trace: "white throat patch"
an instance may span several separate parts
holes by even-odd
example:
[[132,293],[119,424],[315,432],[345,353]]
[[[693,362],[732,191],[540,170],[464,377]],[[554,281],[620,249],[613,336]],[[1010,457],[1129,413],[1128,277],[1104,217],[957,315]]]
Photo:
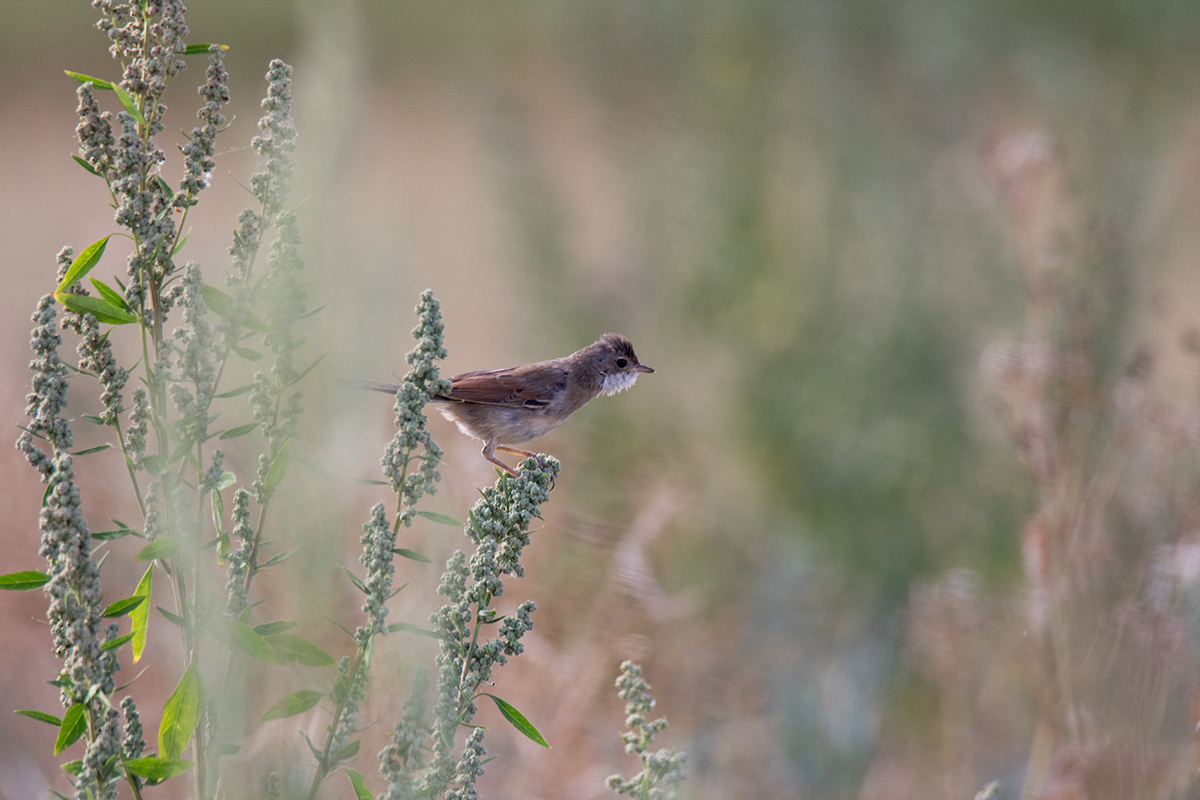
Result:
[[607,375],[603,378],[601,389],[602,394],[609,396],[632,387],[635,383],[638,376],[637,372],[622,372],[617,374]]

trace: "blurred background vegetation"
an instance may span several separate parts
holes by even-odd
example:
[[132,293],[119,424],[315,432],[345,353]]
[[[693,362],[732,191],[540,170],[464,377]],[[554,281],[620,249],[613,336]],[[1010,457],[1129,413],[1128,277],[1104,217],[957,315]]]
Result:
[[[1051,794],[1072,768],[1053,735],[1027,629],[1029,520],[1045,506],[1016,430],[994,409],[983,357],[996,344],[1029,337],[1048,279],[1062,305],[1044,340],[1052,350],[1085,326],[1090,380],[1101,394],[1149,352],[1157,368],[1147,390],[1194,415],[1195,366],[1177,342],[1200,317],[1195,248],[1200,195],[1200,5],[1192,2],[883,0],[387,2],[380,0],[205,0],[188,11],[193,40],[227,43],[234,101],[212,192],[193,214],[189,253],[218,282],[254,155],[248,149],[268,59],[279,56],[296,66],[301,210],[319,350],[331,354],[309,388],[308,458],[333,474],[372,478],[390,421],[388,405],[339,393],[333,379],[401,375],[416,296],[428,285],[443,303],[451,373],[562,356],[615,329],[658,371],[625,395],[598,400],[537,446],[565,462],[522,594],[537,599],[539,646],[507,668],[507,686],[528,686],[527,713],[557,747],[547,753],[497,745],[484,796],[604,797],[603,776],[622,768],[619,706],[609,688],[622,658],[639,658],[671,724],[668,743],[689,753],[689,797],[967,797],[997,778],[997,797],[1014,797],[1040,768],[1042,796],[1110,796]],[[6,80],[0,112],[0,229],[9,307],[0,330],[3,405],[15,425],[23,408],[28,313],[51,285],[54,253],[66,243],[79,249],[112,229],[100,185],[72,164],[74,85],[61,70],[116,77],[87,2],[8,0],[0,33]],[[5,572],[34,565],[38,487],[16,452],[2,456]],[[0,794],[29,798],[53,778],[49,749],[22,721],[0,721]],[[352,561],[370,496],[352,489],[313,532],[307,569]],[[451,459],[437,509],[458,516],[490,476],[472,443],[438,420],[433,431]],[[1164,776],[1189,765],[1194,681],[1165,700],[1179,718],[1161,729],[1152,761]],[[55,699],[25,671],[4,670],[5,705],[42,708]],[[166,134],[192,127],[199,61],[176,82]],[[1171,546],[1193,531],[1184,503],[1149,535]],[[6,624],[42,618],[38,598],[3,598]],[[1196,638],[1183,612],[1174,669],[1193,664]],[[1153,796],[1195,796],[1197,785],[1160,780]],[[432,553],[461,545],[441,530]],[[1195,477],[1182,466],[1167,483]]]

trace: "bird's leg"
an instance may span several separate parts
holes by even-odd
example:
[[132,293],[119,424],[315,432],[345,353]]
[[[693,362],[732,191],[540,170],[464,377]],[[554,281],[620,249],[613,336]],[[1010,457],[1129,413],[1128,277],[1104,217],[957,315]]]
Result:
[[[482,449],[481,454],[490,462],[498,466],[513,477],[518,477],[518,472],[495,457],[494,450],[499,449],[510,451],[510,448],[497,445],[493,442],[487,442]],[[524,451],[515,451],[519,453]]]
[[[541,465],[543,469],[547,468],[547,464],[538,454],[509,446],[496,444],[494,449],[499,450],[528,458],[533,458]],[[551,479],[551,489],[554,485],[554,478],[552,474]],[[511,474],[517,474],[509,470]],[[492,457],[490,460],[495,461]]]

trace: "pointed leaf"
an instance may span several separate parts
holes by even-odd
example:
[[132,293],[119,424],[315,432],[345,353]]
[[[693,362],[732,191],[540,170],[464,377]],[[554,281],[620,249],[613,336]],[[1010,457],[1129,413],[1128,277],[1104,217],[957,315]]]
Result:
[[190,664],[166,703],[158,736],[159,757],[169,760],[177,760],[188,744],[199,722],[203,701],[203,690],[198,672],[194,664]]
[[281,447],[279,451],[275,456],[272,462],[264,481],[264,487],[267,493],[272,493],[282,480],[286,472],[290,455],[292,440],[288,439]]
[[227,623],[227,629],[231,635],[232,641],[247,654],[266,663],[277,664],[287,663],[285,659],[266,639],[244,623],[236,620],[232,620]]
[[89,276],[89,280],[100,294],[103,298],[125,311],[130,312],[131,308],[123,295],[119,293],[97,278]]
[[87,724],[85,707],[79,703],[75,703],[69,708],[64,716],[56,742],[53,755],[58,755],[80,738],[86,730]]
[[219,439],[222,440],[238,437],[248,434],[258,427],[258,422],[235,427],[227,430],[220,434]]
[[93,175],[101,176],[101,173],[85,160],[77,155],[72,155],[72,157],[76,162]]
[[393,548],[393,552],[403,557],[423,563],[432,563],[432,560],[421,554],[405,548]]
[[299,550],[297,549],[287,551],[283,552],[273,557],[260,565],[260,569],[264,569],[269,567],[278,565],[289,558]]
[[[184,55],[208,54],[211,48],[215,44],[202,43],[196,44],[188,45],[184,51]],[[229,50],[229,45],[216,44],[222,51]]]
[[450,516],[433,512],[425,511],[416,511],[417,515],[428,519],[436,523],[449,526],[464,527],[464,523]]
[[138,323],[138,317],[125,311],[106,300],[99,298],[78,295],[62,292],[56,292],[54,298],[69,310],[81,314],[91,313],[100,323],[116,325]]
[[47,583],[50,579],[50,575],[34,570],[25,571],[12,573],[0,576],[0,589],[23,591],[39,588]]
[[543,747],[550,748],[549,744],[540,733],[515,707],[498,697],[487,693],[481,693],[494,701],[502,716],[520,732],[528,738]]
[[298,377],[289,384],[290,387],[297,384],[322,362],[326,354],[322,353],[312,364],[300,373]]
[[14,713],[47,723],[57,727],[61,725],[62,721],[57,717],[47,713],[33,710],[16,710]]
[[255,384],[251,383],[223,393],[215,395],[216,398],[227,399],[247,393],[253,390]]
[[160,606],[156,606],[156,610],[166,619],[173,624],[181,628],[186,628],[186,622],[184,618],[165,609]]
[[118,84],[114,83],[112,87],[127,112],[141,125],[146,125],[146,121],[137,105],[135,98],[126,90]]
[[444,635],[435,631],[422,628],[412,623],[394,623],[387,626],[388,632],[410,632],[436,639],[447,639]]
[[81,84],[91,81],[95,89],[112,90],[113,84],[110,82],[80,73],[67,70],[64,70],[65,73],[76,80]]
[[110,234],[94,242],[86,248],[77,256],[73,260],[65,275],[55,290],[56,295],[69,288],[84,277],[98,262],[103,254],[109,240],[113,234]]
[[373,795],[366,786],[365,780],[362,774],[354,770],[346,770],[348,776],[351,782],[355,795],[355,800],[375,800]]
[[284,697],[271,706],[259,720],[266,721],[285,718],[306,712],[312,708],[324,697],[324,693],[314,690],[299,690]]
[[353,757],[357,754],[361,746],[361,740],[356,740],[341,748],[338,752],[331,755],[331,759],[332,763],[336,764]]
[[172,557],[178,550],[180,546],[177,540],[168,536],[163,536],[153,541],[141,550],[134,559],[137,561],[151,561],[157,559],[166,559]]
[[91,454],[112,448],[112,444],[105,444],[72,453],[71,455],[77,457]]
[[124,616],[147,601],[148,597],[135,595],[124,599],[116,601],[107,607],[101,615],[105,618],[116,618]]
[[265,637],[270,645],[289,662],[293,662],[312,667],[320,667],[332,665],[336,662],[332,657],[320,648],[294,634],[288,633],[279,633]]
[[110,651],[118,648],[127,642],[131,641],[135,635],[134,633],[130,633],[115,639],[104,643],[101,647],[101,651]]
[[154,782],[160,782],[185,772],[193,766],[193,762],[183,760],[152,757],[144,757],[123,762],[130,773]]
[[133,635],[133,642],[132,649],[135,664],[139,661],[145,649],[148,635],[149,612],[150,600],[152,592],[153,564],[151,564],[141,578],[132,596],[145,598],[146,602],[132,609],[129,615],[131,622],[131,631]]
[[107,424],[106,420],[102,417],[94,415],[87,414],[83,414],[82,417],[86,420],[95,424],[103,426]]

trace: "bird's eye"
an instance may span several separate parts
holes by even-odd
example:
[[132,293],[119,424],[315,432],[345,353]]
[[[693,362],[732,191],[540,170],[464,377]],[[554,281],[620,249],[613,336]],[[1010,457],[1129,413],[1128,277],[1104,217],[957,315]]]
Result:
[[623,358],[619,358],[616,360],[616,364],[619,368],[623,369],[627,367],[628,363],[627,359]]

